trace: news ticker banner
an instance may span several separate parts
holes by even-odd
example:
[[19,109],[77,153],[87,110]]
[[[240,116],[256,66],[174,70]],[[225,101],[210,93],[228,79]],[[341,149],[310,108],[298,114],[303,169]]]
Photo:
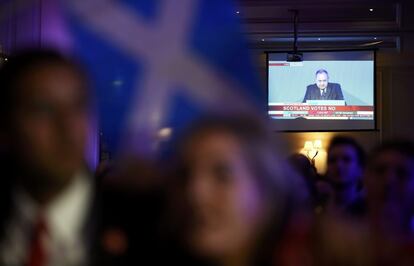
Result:
[[333,105],[320,105],[298,104],[284,104],[274,103],[269,105],[268,113],[272,118],[279,119],[290,119],[294,118],[303,117],[309,119],[351,119],[370,120],[374,119],[374,106],[355,106]]
[[303,66],[303,62],[293,62],[277,61],[269,61],[269,67],[282,67],[286,66],[293,67]]

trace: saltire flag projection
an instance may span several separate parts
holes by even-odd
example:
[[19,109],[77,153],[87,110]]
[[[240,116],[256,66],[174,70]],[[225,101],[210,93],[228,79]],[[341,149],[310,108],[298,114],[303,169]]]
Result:
[[111,152],[127,147],[135,152],[146,154],[153,152],[160,132],[166,133],[179,131],[195,118],[210,113],[226,113],[265,112],[266,101],[241,32],[234,2],[223,0],[154,0],[148,1],[126,0],[63,0],[61,2],[70,34],[73,52],[85,63],[91,75],[96,92],[100,114],[100,127],[103,139]]

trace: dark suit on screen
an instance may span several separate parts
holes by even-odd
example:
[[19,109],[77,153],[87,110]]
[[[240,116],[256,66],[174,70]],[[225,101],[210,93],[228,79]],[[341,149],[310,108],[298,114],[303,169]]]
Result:
[[308,100],[344,100],[340,84],[336,83],[328,83],[328,85],[324,94],[325,95],[321,95],[321,91],[317,86],[316,84],[308,85],[307,88],[306,93],[304,97],[303,102],[304,103]]

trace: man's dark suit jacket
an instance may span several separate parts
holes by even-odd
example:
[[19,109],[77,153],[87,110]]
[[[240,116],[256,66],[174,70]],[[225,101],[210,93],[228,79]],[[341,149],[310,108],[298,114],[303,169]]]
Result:
[[303,102],[304,103],[308,100],[344,100],[340,84],[336,83],[328,83],[326,90],[325,96],[322,96],[320,90],[317,86],[316,84],[308,85],[307,88],[306,93],[304,97]]
[[[161,197],[155,193],[136,193],[132,191],[127,192],[116,189],[103,184],[101,177],[97,176],[93,182],[94,188],[94,193],[84,230],[84,236],[86,245],[88,249],[89,261],[88,266],[118,266],[141,265],[154,265],[154,263],[148,263],[156,254],[155,246],[157,240],[154,232],[158,231],[157,225],[160,207],[162,203]],[[12,201],[14,188],[15,186],[10,167],[3,167],[4,171],[4,177],[1,173],[2,181],[2,186],[0,186],[0,240],[4,237],[5,232],[4,228],[9,219],[12,212]],[[126,248],[122,248],[114,249],[107,245],[105,239],[114,235],[124,240]],[[3,162],[9,161],[5,158]],[[0,166],[4,166],[1,162]]]

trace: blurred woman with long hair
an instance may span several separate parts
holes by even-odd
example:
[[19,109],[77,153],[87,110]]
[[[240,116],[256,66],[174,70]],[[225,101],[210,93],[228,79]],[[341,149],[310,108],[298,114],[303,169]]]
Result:
[[[247,118],[224,118],[220,117],[201,120],[192,126],[178,142],[174,165],[175,169],[170,185],[170,229],[177,247],[187,255],[180,258],[193,259],[193,263],[212,265],[273,265],[281,232],[288,220],[294,203],[292,188],[298,185],[296,176],[288,169],[284,161],[277,156],[277,147],[273,145],[268,132],[258,120]],[[304,192],[297,188],[296,194]]]

